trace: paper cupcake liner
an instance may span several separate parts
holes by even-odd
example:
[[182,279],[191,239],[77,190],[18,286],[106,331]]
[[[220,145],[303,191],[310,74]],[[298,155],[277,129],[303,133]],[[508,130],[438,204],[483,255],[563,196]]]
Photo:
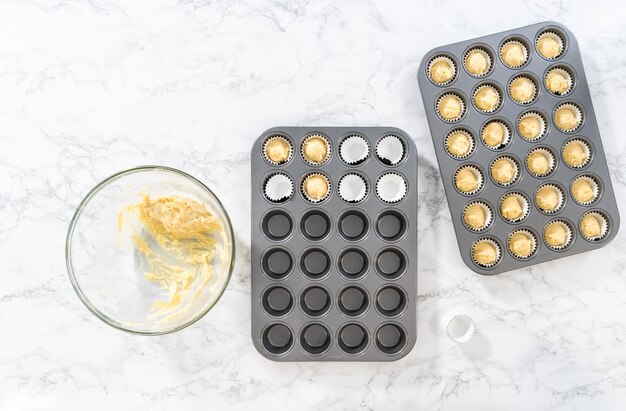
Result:
[[[301,192],[304,198],[311,203],[320,203],[328,198],[332,190],[330,179],[325,175],[321,173],[314,172],[306,175],[302,180],[300,187]],[[307,192],[306,187],[306,183],[308,179],[313,177],[322,177],[326,182],[327,188],[326,192],[323,196],[319,198],[313,197]]]
[[[447,134],[445,140],[445,144],[446,150],[450,156],[456,159],[463,159],[469,157],[473,153],[475,146],[474,139],[472,135],[467,131],[463,129],[454,129]],[[469,142],[469,146],[467,152],[463,155],[459,156],[454,154],[449,151],[448,146],[448,141],[451,136],[458,133],[461,133],[467,137]]]
[[[571,195],[573,200],[579,205],[588,206],[592,204],[597,201],[600,193],[600,189],[598,181],[593,177],[589,175],[580,175],[573,180],[570,186]],[[579,200],[575,198],[573,191],[573,186],[575,182],[581,180],[588,181],[592,189],[593,193],[593,197],[591,200],[584,202]]]
[[[563,206],[564,202],[564,195],[563,190],[559,187],[553,184],[547,183],[549,184],[544,184],[538,187],[535,192],[535,204],[540,211],[545,214],[554,214],[560,211]],[[557,193],[558,201],[557,206],[552,210],[548,210],[541,207],[537,202],[536,197],[539,191],[544,188],[552,188]]]
[[[470,341],[474,335],[476,331],[476,326],[473,320],[468,316],[464,314],[457,314],[452,317],[448,322],[446,329],[448,337],[454,342],[458,344],[464,344]],[[459,323],[463,324],[461,330],[465,330],[461,333],[457,334],[453,332],[455,324]]]
[[[566,248],[571,244],[572,240],[572,229],[569,223],[563,220],[551,220],[544,228],[543,235],[544,241],[549,248],[557,251],[562,250]],[[564,228],[566,235],[565,241],[563,245],[551,245],[548,240],[546,236],[546,232],[549,227],[554,224],[557,224]]]
[[[511,132],[510,128],[503,122],[496,120],[492,120],[485,124],[481,130],[481,138],[485,145],[489,148],[493,150],[497,150],[507,146],[510,140]],[[490,146],[485,140],[483,136],[484,135],[484,131],[488,125],[494,123],[501,124],[504,130],[504,135],[502,143],[498,146]]]
[[[525,260],[529,259],[533,257],[537,250],[537,239],[534,233],[526,229],[520,228],[522,229],[517,229],[510,233],[507,240],[507,247],[512,256],[518,259]],[[523,234],[529,238],[531,242],[531,250],[530,254],[526,256],[518,255],[512,250],[510,242],[514,234],[519,234],[519,233]]]
[[[536,48],[538,53],[545,59],[549,60],[553,60],[559,58],[563,54],[564,44],[563,40],[557,33],[550,31],[545,31],[537,37],[536,44]],[[554,39],[559,45],[559,53],[553,57],[549,57],[542,54],[537,47],[540,41],[543,37],[548,37]]]
[[[528,154],[526,158],[527,167],[530,174],[536,177],[545,177],[549,175],[554,171],[555,163],[555,157],[553,153],[549,149],[542,147],[538,147],[531,150]],[[533,153],[540,153],[544,155],[548,159],[549,169],[546,173],[541,174],[532,172],[530,166],[528,163],[528,161]]]
[[[463,210],[462,220],[466,228],[471,231],[476,232],[480,232],[484,231],[489,228],[493,220],[493,214],[490,206],[485,203],[481,201],[474,201],[467,204]],[[468,209],[475,205],[480,206],[485,214],[485,221],[482,227],[478,228],[473,227],[468,224],[465,220],[465,214]]]
[[[436,106],[436,110],[437,114],[442,121],[449,123],[453,123],[459,121],[464,116],[466,109],[465,103],[462,97],[455,93],[447,93],[440,96],[437,101]],[[442,100],[448,96],[452,96],[456,98],[459,102],[461,107],[461,111],[459,116],[454,118],[448,119],[444,118],[440,113],[439,106]]]
[[343,200],[349,203],[357,203],[364,200],[367,195],[369,189],[366,180],[358,174],[348,173],[341,177],[338,184],[338,194]]
[[[486,114],[492,113],[496,111],[500,108],[502,100],[501,94],[497,87],[490,84],[482,84],[474,89],[472,96],[472,101],[475,108],[480,112]],[[478,92],[485,88],[489,88],[493,89],[498,97],[498,101],[496,105],[492,109],[488,110],[484,110],[478,107],[475,101],[476,96]]]
[[[262,149],[264,159],[270,164],[278,166],[284,164],[288,162],[292,159],[293,155],[293,146],[291,142],[286,138],[277,134],[266,139],[263,145],[263,151]],[[282,141],[288,145],[289,151],[287,159],[280,161],[275,161],[269,158],[267,153],[267,149],[273,141]]]
[[360,135],[351,135],[342,140],[339,146],[339,153],[341,158],[346,164],[353,165],[357,165],[362,163],[369,157],[370,149],[368,141]]
[[608,232],[609,224],[606,216],[599,212],[595,211],[589,211],[584,213],[580,220],[579,224],[580,225],[585,217],[590,215],[596,218],[600,226],[600,236],[590,237],[584,235],[581,228],[579,227],[579,231],[584,238],[589,241],[600,241],[605,238],[605,237]]
[[[528,199],[522,194],[518,192],[512,192],[506,194],[502,196],[499,202],[498,208],[501,216],[505,221],[513,223],[521,222],[528,216],[530,208]],[[522,210],[522,214],[519,218],[510,219],[505,217],[502,212],[502,205],[505,200],[511,197],[516,197],[520,202]]]
[[288,175],[281,173],[275,173],[267,178],[264,185],[264,194],[269,201],[277,203],[283,202],[292,197],[294,190],[293,181]]
[[[501,248],[497,242],[491,238],[485,237],[477,240],[472,246],[471,253],[473,262],[478,266],[484,268],[490,268],[498,264],[502,257]],[[477,261],[475,257],[474,252],[476,246],[482,242],[486,242],[492,245],[496,251],[496,258],[494,262],[489,264],[484,264]]]
[[402,175],[392,172],[383,174],[379,177],[376,183],[376,193],[379,199],[384,202],[390,204],[401,202],[406,197],[407,191],[407,183]]
[[[528,60],[528,49],[525,44],[517,40],[509,40],[502,44],[502,45],[500,49],[500,53],[501,59],[504,65],[510,68],[515,69],[519,68],[525,65]],[[512,44],[516,44],[520,46],[521,46],[523,53],[524,57],[522,63],[518,65],[510,65],[505,62],[503,56],[503,51],[506,46]]]
[[[455,171],[454,176],[454,185],[458,192],[462,194],[469,195],[477,194],[476,193],[481,190],[484,183],[483,173],[476,167],[472,165],[465,165],[460,167]],[[459,172],[465,169],[469,169],[475,176],[478,182],[477,189],[467,192],[463,191],[457,186],[456,182],[456,178]]]
[[[537,95],[537,85],[533,79],[527,76],[523,75],[518,75],[513,78],[509,83],[509,85],[508,89],[510,98],[515,102],[522,105],[527,105],[532,103],[535,99]],[[523,101],[515,99],[512,95],[511,90],[512,85],[514,81],[519,79],[526,79],[530,81],[533,86],[533,92],[531,98]]]
[[[504,187],[509,186],[513,184],[518,180],[519,176],[519,165],[515,159],[509,156],[500,156],[495,158],[492,162],[490,166],[490,175],[494,183],[499,186]],[[493,175],[493,168],[495,163],[500,160],[509,160],[513,164],[514,168],[514,174],[512,180],[508,182],[500,182],[495,179]]]
[[392,134],[389,134],[384,136],[377,142],[375,151],[378,159],[385,165],[391,166],[399,164],[403,159],[405,155],[405,147],[403,141],[398,137]]
[[[547,90],[552,94],[558,96],[564,96],[570,93],[572,89],[573,85],[573,81],[572,74],[568,70],[558,66],[547,71],[544,79],[544,83]],[[566,91],[562,92],[557,92],[550,90],[547,80],[550,73],[558,73],[562,75],[566,80],[568,87]]]
[[[519,136],[524,139],[531,142],[536,141],[542,138],[545,134],[547,126],[545,118],[540,113],[533,111],[528,111],[521,115],[518,120],[517,125]],[[533,117],[538,119],[540,123],[540,133],[535,137],[530,137],[524,136],[519,128],[521,123],[523,119],[528,117]]]
[[570,167],[578,169],[583,168],[590,162],[591,158],[591,149],[589,144],[585,141],[577,138],[573,138],[566,143],[563,147],[563,152],[567,146],[571,143],[578,143],[582,148],[585,154],[586,158],[585,162],[579,165],[574,165],[566,161],[565,157],[562,153],[564,163]]
[[[556,107],[554,111],[553,118],[555,125],[560,131],[567,133],[571,133],[577,131],[580,127],[582,123],[583,117],[582,110],[576,104],[570,103],[561,103]],[[575,127],[566,129],[558,127],[556,120],[556,115],[559,110],[565,108],[570,109],[574,114],[576,118],[577,123]]]
[[[324,136],[320,134],[311,134],[304,139],[301,144],[301,154],[303,161],[310,165],[316,166],[325,164],[329,159],[331,155],[332,151],[331,145],[329,140]],[[324,158],[320,161],[314,161],[308,158],[305,152],[306,143],[313,139],[321,139],[326,146],[326,154]]]
[[[493,63],[490,54],[484,49],[480,47],[476,47],[467,51],[464,56],[463,62],[466,69],[469,74],[474,77],[483,77],[487,75],[491,70]],[[471,73],[467,65],[467,57],[474,52],[478,52],[486,58],[487,62],[487,70],[483,73],[475,74]]]
[[[444,86],[450,84],[456,77],[456,65],[452,59],[446,56],[440,55],[431,59],[428,65],[427,70],[427,74],[430,80],[434,83],[440,86]],[[444,82],[438,82],[432,78],[431,71],[432,66],[437,63],[442,61],[446,63],[451,67],[452,71],[452,77],[448,81]]]

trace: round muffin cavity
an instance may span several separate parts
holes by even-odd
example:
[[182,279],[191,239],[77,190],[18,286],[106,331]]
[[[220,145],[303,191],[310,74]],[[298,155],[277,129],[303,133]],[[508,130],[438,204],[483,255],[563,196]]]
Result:
[[516,258],[521,259],[527,259],[532,257],[535,253],[537,249],[537,240],[535,235],[530,231],[526,229],[516,229],[509,235],[507,243],[509,252]]
[[393,172],[389,172],[381,175],[376,182],[376,194],[381,201],[391,204],[402,201],[406,196],[408,188],[406,180],[402,175]]
[[266,139],[263,146],[263,156],[267,162],[273,165],[281,165],[287,163],[293,157],[293,147],[290,141],[286,137],[279,135],[273,135]]
[[339,155],[344,162],[349,165],[358,165],[364,162],[369,157],[370,149],[368,141],[363,137],[359,135],[351,135],[344,138],[339,145]]
[[481,133],[481,139],[488,148],[494,150],[498,150],[506,147],[510,140],[510,135],[511,133],[509,127],[504,122],[496,120],[491,120],[483,126]]
[[462,98],[458,94],[454,93],[448,93],[443,95],[438,99],[437,104],[437,112],[439,116],[443,121],[448,122],[455,122],[461,119],[465,113],[465,104]]
[[494,239],[487,237],[476,240],[471,249],[473,262],[478,266],[484,268],[490,268],[496,265],[501,260],[501,250],[499,244]]
[[516,192],[505,194],[500,200],[499,208],[502,218],[507,221],[513,223],[519,222],[525,219],[529,212],[529,202],[523,194]]
[[555,108],[553,119],[555,125],[561,132],[570,133],[577,131],[582,124],[583,118],[582,110],[576,104],[567,102],[569,103],[562,103]]
[[562,157],[565,164],[573,168],[583,168],[588,164],[591,158],[591,149],[589,144],[581,139],[575,138],[570,140],[563,146],[562,153]]
[[554,250],[562,250],[568,247],[572,241],[572,230],[570,224],[563,220],[554,220],[545,225],[543,233],[544,241],[548,247]]
[[477,193],[482,188],[483,182],[483,176],[481,171],[476,167],[472,165],[465,165],[458,168],[454,175],[454,185],[461,194],[471,195]]
[[490,174],[492,179],[497,185],[504,186],[508,186],[516,182],[519,176],[519,167],[516,161],[512,157],[506,156],[500,156],[493,160],[490,167]]
[[562,208],[564,200],[564,194],[560,187],[550,183],[539,186],[535,192],[535,204],[540,211],[547,214],[552,214],[558,212]]
[[539,140],[545,135],[546,129],[546,120],[541,113],[534,111],[529,111],[524,113],[519,117],[517,127],[519,135],[524,139],[531,142]]
[[500,107],[501,101],[501,96],[499,91],[494,85],[490,84],[483,84],[474,89],[472,101],[475,107],[478,111],[486,114],[491,113],[495,111]]
[[364,200],[368,193],[368,185],[366,179],[359,174],[353,173],[348,173],[341,177],[338,184],[338,194],[343,200],[349,203],[358,203]]
[[450,156],[457,159],[462,159],[471,155],[474,149],[474,138],[467,130],[461,129],[455,129],[448,133],[445,140],[445,147]]
[[265,196],[268,200],[274,203],[279,203],[284,202],[291,198],[294,192],[294,187],[292,179],[288,175],[281,173],[274,173],[266,178],[263,185],[263,188]]
[[533,102],[537,94],[537,86],[533,80],[529,77],[524,75],[520,75],[515,77],[510,81],[509,86],[509,95],[513,101],[519,104],[529,104]]
[[515,39],[511,39],[502,44],[500,51],[500,56],[503,63],[508,67],[514,69],[522,67],[528,60],[528,50],[525,44],[520,41]]
[[480,201],[474,201],[467,204],[463,211],[463,221],[465,225],[470,231],[479,232],[486,230],[490,225],[493,219],[493,214],[491,208],[487,203]]
[[587,211],[581,218],[579,224],[579,230],[584,239],[591,241],[600,241],[605,238],[605,237],[608,232],[608,219],[602,212],[596,211]]
[[573,85],[573,75],[571,71],[563,66],[557,66],[547,70],[544,80],[545,88],[552,94],[558,96],[565,96],[571,92]]
[[428,75],[431,81],[437,85],[444,86],[451,83],[456,78],[456,65],[452,59],[443,55],[432,57],[428,65]]
[[575,202],[581,205],[586,206],[593,204],[598,198],[600,194],[600,185],[596,179],[596,178],[590,175],[580,175],[573,180],[570,187],[571,195]]
[[330,195],[331,189],[329,178],[320,173],[310,173],[304,177],[301,187],[302,193],[307,200],[312,203],[318,203],[324,201]]
[[537,37],[536,44],[536,50],[544,59],[551,60],[558,58],[563,54],[564,48],[564,42],[562,38],[557,33],[553,31],[548,30],[543,32]]
[[545,177],[549,175],[554,171],[555,165],[555,157],[551,150],[545,147],[538,147],[531,150],[526,157],[526,163],[528,171],[535,177]]
[[306,137],[303,141],[301,147],[301,153],[304,161],[311,165],[321,165],[326,163],[330,157],[331,153],[331,148],[330,141],[325,137],[320,134],[313,134]]
[[492,64],[492,60],[490,55],[488,51],[481,47],[476,47],[467,51],[464,58],[464,65],[468,73],[473,76],[477,77],[481,77],[486,75],[490,71]]

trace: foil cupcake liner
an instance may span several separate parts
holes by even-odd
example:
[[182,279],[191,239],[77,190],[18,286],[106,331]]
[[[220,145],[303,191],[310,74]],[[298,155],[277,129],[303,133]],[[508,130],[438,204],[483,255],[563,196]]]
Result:
[[[553,153],[549,149],[542,147],[538,147],[531,150],[528,154],[526,158],[527,167],[530,174],[536,177],[545,177],[549,175],[554,171],[555,165],[555,157]],[[547,172],[543,173],[539,173],[533,172],[529,163],[532,153],[540,153],[547,159],[549,168]]]
[[[301,192],[303,196],[308,202],[313,203],[318,203],[322,202],[327,199],[332,191],[331,183],[329,178],[325,175],[317,172],[313,172],[306,175],[302,180],[300,187]],[[311,195],[308,191],[306,187],[309,180],[314,177],[320,177],[324,179],[326,183],[326,191],[323,195],[319,197],[315,197]]]
[[[496,120],[492,120],[484,125],[481,131],[481,138],[485,145],[489,148],[493,150],[498,150],[507,146],[510,140],[511,135],[511,131],[509,127],[503,122]],[[503,141],[498,146],[494,146],[490,145],[486,140],[485,142],[484,134],[485,130],[489,125],[495,123],[501,125],[504,131]]]
[[[581,127],[583,118],[582,110],[576,104],[572,103],[561,103],[555,108],[553,116],[554,123],[557,128],[561,131],[567,133],[571,133],[577,131]],[[565,109],[570,111],[574,114],[576,121],[575,127],[565,128],[561,128],[557,123],[556,119],[557,115],[560,111]]]
[[[521,260],[525,260],[529,259],[533,257],[537,250],[537,239],[534,233],[526,229],[522,228],[521,229],[517,229],[510,233],[507,240],[507,246],[509,251],[512,256],[516,258]],[[527,256],[518,254],[512,249],[511,242],[512,239],[515,234],[522,234],[526,236],[530,240],[531,244],[531,249],[529,254]]]
[[[564,96],[570,93],[572,89],[573,85],[573,79],[572,75],[569,70],[563,68],[559,66],[552,68],[546,72],[544,79],[544,83],[547,90],[552,94],[558,96]],[[567,89],[562,92],[552,90],[548,82],[548,79],[551,73],[557,73],[564,77],[567,84]]]
[[[533,142],[538,140],[542,138],[545,134],[547,126],[545,118],[539,113],[535,111],[528,111],[521,115],[518,120],[517,124],[518,132],[521,138],[528,141]],[[529,136],[525,136],[523,132],[520,128],[521,124],[523,120],[530,117],[536,118],[539,122],[540,126],[540,130],[538,135],[533,137]]]
[[[519,68],[523,66],[527,63],[528,59],[528,49],[525,44],[520,41],[512,39],[503,43],[500,49],[500,53],[501,59],[504,65],[510,68],[515,69]],[[511,65],[506,62],[503,56],[504,48],[509,45],[517,45],[521,48],[523,55],[523,60],[520,64],[516,65]]]
[[341,177],[338,184],[338,194],[343,200],[349,203],[358,203],[362,201],[366,198],[369,189],[366,180],[361,175],[353,173],[348,173]]
[[405,147],[403,141],[399,137],[392,134],[384,135],[377,143],[375,149],[377,158],[385,165],[392,166],[399,164],[403,159],[405,155]]
[[[301,146],[301,157],[307,164],[315,166],[322,165],[326,163],[329,159],[332,152],[332,148],[329,140],[324,136],[320,134],[310,134],[302,141]],[[306,146],[310,141],[316,139],[320,139],[324,143],[326,147],[326,151],[325,155],[321,160],[317,161],[313,159],[310,159],[306,152]]]
[[[429,63],[427,69],[427,74],[430,80],[434,83],[440,86],[444,86],[450,84],[456,78],[457,70],[456,65],[452,59],[448,57],[443,55],[439,55],[432,58]],[[444,62],[449,65],[452,71],[452,75],[450,79],[444,82],[439,82],[434,79],[432,75],[432,71],[431,70],[434,65],[440,62]]]
[[[523,75],[518,75],[513,78],[509,83],[508,89],[510,98],[515,102],[522,105],[527,105],[532,103],[535,99],[537,95],[537,89],[538,91],[537,85],[533,79],[527,76]],[[524,100],[519,100],[513,97],[512,92],[512,88],[514,84],[517,80],[522,80],[520,79],[524,79],[528,80],[533,87],[532,93],[531,97]]]
[[[545,59],[549,60],[553,60],[559,58],[563,53],[564,47],[564,43],[562,38],[556,33],[552,31],[545,31],[540,34],[537,38],[535,45],[538,53]],[[540,52],[538,46],[541,39],[546,37],[551,38],[557,42],[559,49],[558,55],[552,56],[547,56]]]
[[[528,216],[530,208],[528,199],[522,194],[518,192],[512,192],[508,193],[501,197],[498,207],[501,217],[506,221],[512,223],[517,223],[522,221]],[[520,217],[512,218],[507,218],[504,214],[502,210],[502,206],[504,202],[507,198],[511,198],[512,197],[517,198],[522,209],[522,214]]]
[[[551,249],[558,251],[568,248],[572,241],[572,229],[569,223],[563,220],[552,220],[544,227],[543,234],[545,244]],[[547,232],[552,225],[558,225],[562,227],[565,232],[565,242],[561,245],[555,245],[550,242],[547,236]]]
[[397,203],[403,200],[406,196],[408,187],[405,178],[399,174],[392,172],[388,172],[379,177],[376,183],[376,193],[379,199],[384,202],[390,204]]
[[[501,248],[499,244],[493,239],[488,237],[484,237],[479,239],[472,245],[471,252],[473,262],[478,266],[484,268],[490,268],[498,264],[501,259],[502,255]],[[496,257],[493,263],[485,264],[480,262],[476,260],[475,251],[477,245],[484,242],[488,243],[494,247],[496,253]]]
[[293,180],[288,175],[281,173],[274,173],[266,179],[263,188],[265,197],[272,202],[277,203],[283,202],[292,197],[294,190]]
[[[449,123],[453,123],[459,121],[464,116],[466,109],[465,103],[462,97],[455,93],[446,93],[442,95],[437,99],[436,110],[437,114],[442,121]],[[461,108],[460,113],[458,117],[451,118],[447,118],[442,115],[440,109],[440,105],[442,100],[447,97],[454,97],[459,103]]]
[[[455,171],[454,176],[454,183],[455,187],[459,193],[467,195],[471,195],[475,194],[481,190],[484,184],[484,180],[482,172],[476,167],[472,165],[465,165],[460,167]],[[457,176],[459,172],[466,169],[470,170],[476,178],[478,183],[476,189],[469,191],[464,191],[458,187],[456,180]]]
[[[491,70],[493,63],[490,54],[484,49],[480,47],[474,47],[466,52],[463,60],[466,70],[471,76],[476,77],[483,77],[487,75]],[[487,67],[485,71],[481,73],[472,73],[469,68],[467,64],[467,60],[470,55],[475,53],[478,53],[485,57],[487,63]]]
[[[480,232],[484,231],[489,228],[493,220],[493,213],[490,206],[485,203],[481,201],[474,201],[467,204],[463,210],[462,220],[466,228],[471,231],[476,232]],[[466,220],[465,216],[467,211],[474,206],[479,206],[483,211],[485,215],[485,219],[484,223],[481,227],[477,228],[470,225]]]
[[[565,197],[564,196],[563,190],[559,187],[553,184],[548,183],[540,186],[536,189],[535,194],[535,204],[540,211],[545,214],[554,214],[558,212],[562,209],[564,202]],[[557,199],[558,201],[556,207],[553,209],[546,209],[539,205],[539,203],[537,200],[537,196],[540,191],[545,188],[549,188],[554,190],[557,195]]]
[[[482,84],[474,89],[472,96],[472,101],[475,108],[480,112],[485,114],[489,114],[495,112],[500,108],[502,101],[502,97],[498,88],[490,84]],[[497,104],[492,108],[487,110],[479,108],[476,102],[476,97],[479,92],[484,89],[488,89],[488,88],[493,90],[498,97]]]
[[[596,202],[599,196],[600,192],[600,187],[598,181],[593,177],[589,175],[580,175],[573,180],[570,186],[571,195],[573,200],[579,205],[588,206]],[[593,194],[593,198],[588,201],[581,201],[575,197],[573,190],[574,184],[578,181],[586,181],[590,186],[592,190]]]
[[341,158],[346,164],[353,165],[357,165],[362,163],[369,157],[370,149],[368,141],[360,135],[351,135],[342,140],[339,146],[339,154]]
[[[291,142],[285,137],[279,135],[275,135],[267,138],[264,142],[262,152],[263,150],[263,156],[265,160],[270,164],[278,166],[286,163],[290,161],[293,157],[293,146]],[[280,161],[276,161],[270,158],[271,157],[268,153],[268,150],[272,144],[272,143],[277,141],[281,141],[288,145],[289,149],[287,158]]]
[[[446,150],[450,156],[456,159],[463,159],[469,157],[473,153],[475,146],[474,139],[472,135],[467,131],[463,129],[455,129],[448,133],[445,139],[445,144]],[[461,155],[458,155],[451,152],[448,144],[451,136],[456,134],[460,133],[466,136],[469,142],[468,148],[465,154]]]
[[[581,234],[586,240],[591,241],[600,241],[604,239],[608,232],[609,225],[608,220],[605,215],[597,211],[588,211],[582,215],[579,224],[579,230]],[[597,221],[600,227],[600,234],[596,236],[588,236],[583,233],[583,222],[587,216],[593,216]]]
[[[591,159],[591,148],[589,144],[585,141],[578,138],[574,138],[570,140],[563,146],[562,155],[564,163],[570,167],[577,169],[583,168],[588,165]],[[565,148],[570,144],[579,144],[583,151],[585,155],[586,159],[582,164],[578,165],[568,162],[565,156]]]
[[[505,156],[500,156],[495,158],[492,162],[490,166],[490,175],[492,179],[495,184],[502,187],[506,187],[512,185],[518,180],[520,172],[519,171],[519,165],[515,159],[509,156],[503,155]],[[514,171],[513,178],[508,182],[500,182],[495,178],[494,174],[494,167],[498,161],[502,160],[507,160],[513,165]]]

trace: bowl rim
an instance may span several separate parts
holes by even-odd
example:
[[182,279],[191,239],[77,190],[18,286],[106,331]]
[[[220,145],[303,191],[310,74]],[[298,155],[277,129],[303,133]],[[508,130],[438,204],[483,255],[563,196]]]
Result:
[[[142,165],[117,172],[102,180],[90,190],[76,208],[68,228],[65,244],[65,258],[68,275],[73,288],[81,301],[90,312],[107,324],[119,330],[138,335],[154,336],[170,334],[181,330],[197,322],[213,308],[222,297],[230,281],[234,268],[236,253],[236,247],[231,220],[224,206],[217,196],[201,181],[188,173],[171,167],[159,165]],[[189,321],[167,330],[161,331],[142,331],[123,326],[116,320],[106,315],[93,305],[83,292],[76,277],[72,262],[72,249],[71,242],[77,222],[83,210],[92,198],[110,183],[131,174],[151,171],[161,171],[173,173],[190,180],[214,198],[217,205],[224,215],[227,231],[227,236],[231,244],[231,250],[226,281],[214,301]]]

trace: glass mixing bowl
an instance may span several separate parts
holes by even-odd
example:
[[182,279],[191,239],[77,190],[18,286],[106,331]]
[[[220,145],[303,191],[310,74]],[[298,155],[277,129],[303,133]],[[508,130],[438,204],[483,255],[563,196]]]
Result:
[[[66,243],[66,263],[71,282],[80,299],[91,312],[108,324],[116,328],[133,333],[147,335],[159,335],[177,331],[197,321],[209,311],[221,297],[228,283],[233,270],[235,253],[233,231],[228,215],[217,197],[202,183],[190,175],[172,168],[157,166],[144,166],[120,172],[106,179],[91,190],[77,208],[69,227]],[[146,266],[145,256],[125,240],[118,224],[118,215],[127,205],[140,203],[143,194],[153,198],[176,195],[193,199],[201,203],[216,217],[223,227],[222,232],[216,235],[218,252],[212,264],[214,271],[207,283],[202,283],[186,296],[175,314],[165,317],[155,314],[154,302],[168,298],[168,291],[161,288],[159,284],[148,280],[144,277]]]

